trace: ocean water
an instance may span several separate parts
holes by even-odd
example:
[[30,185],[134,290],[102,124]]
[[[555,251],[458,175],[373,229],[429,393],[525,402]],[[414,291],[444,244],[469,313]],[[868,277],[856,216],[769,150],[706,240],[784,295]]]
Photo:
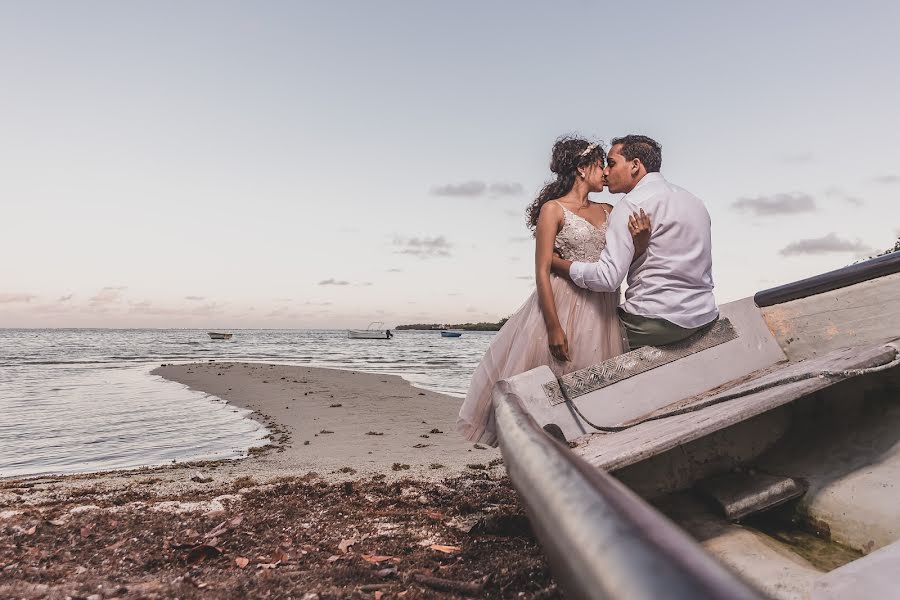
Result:
[[235,330],[233,340],[210,340],[205,330],[0,329],[0,477],[86,472],[207,459],[242,458],[249,448],[260,444],[268,432],[256,422],[246,418],[247,413],[216,398],[150,374],[161,363],[204,361],[249,361],[337,368],[400,375],[416,386],[459,397],[465,396],[468,380],[494,334],[490,332],[465,332],[461,338],[442,338],[438,332],[397,331],[393,340],[350,340],[342,330]]

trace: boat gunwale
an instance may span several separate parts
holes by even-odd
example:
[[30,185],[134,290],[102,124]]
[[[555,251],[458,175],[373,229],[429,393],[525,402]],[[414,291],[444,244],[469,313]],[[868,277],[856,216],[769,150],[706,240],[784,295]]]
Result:
[[871,259],[852,265],[804,279],[757,292],[754,296],[754,301],[758,307],[762,308],[776,305],[824,293],[893,274],[900,273],[900,252],[896,252]]
[[647,502],[603,470],[596,468],[545,433],[526,410],[518,396],[495,389],[493,396],[500,445],[509,477],[524,505],[560,585],[574,598],[591,599],[599,596],[622,600],[638,597],[749,599],[763,597],[757,589],[725,567],[675,524]]

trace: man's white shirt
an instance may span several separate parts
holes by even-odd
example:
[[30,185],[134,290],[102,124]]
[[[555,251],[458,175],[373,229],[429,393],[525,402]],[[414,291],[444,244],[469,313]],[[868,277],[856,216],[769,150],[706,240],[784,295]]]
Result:
[[[718,314],[713,292],[710,216],[701,200],[689,192],[666,181],[660,173],[647,173],[635,188],[621,199],[610,214],[607,232],[607,244],[599,260],[593,263],[572,262],[570,276],[575,285],[595,291],[616,292],[627,276],[628,286],[622,308],[629,313],[642,316],[663,318],[681,327],[696,328],[711,322]],[[633,240],[628,228],[629,215],[641,209],[651,217],[652,228],[649,246],[645,254],[632,264],[634,249]]]

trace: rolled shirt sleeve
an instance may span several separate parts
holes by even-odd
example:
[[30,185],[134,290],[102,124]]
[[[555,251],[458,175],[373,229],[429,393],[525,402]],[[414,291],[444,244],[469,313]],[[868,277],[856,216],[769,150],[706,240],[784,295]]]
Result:
[[593,263],[573,262],[570,267],[569,274],[572,281],[580,287],[599,292],[615,292],[626,278],[634,253],[633,240],[628,229],[628,219],[634,207],[627,200],[623,199],[616,206],[610,214],[606,235],[606,245],[598,261]]

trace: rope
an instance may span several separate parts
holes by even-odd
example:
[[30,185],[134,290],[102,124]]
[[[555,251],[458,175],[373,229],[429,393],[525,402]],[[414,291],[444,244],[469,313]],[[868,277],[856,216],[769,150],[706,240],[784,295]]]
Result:
[[790,376],[762,384],[737,392],[713,397],[689,406],[650,416],[628,425],[610,426],[604,426],[596,425],[586,418],[566,392],[565,387],[560,383],[560,389],[565,401],[587,425],[598,431],[609,433],[621,432],[646,422],[672,417],[697,411],[721,403],[753,394],[778,386],[816,378],[831,378],[839,380],[885,371],[900,366],[900,347],[895,343],[891,343],[884,346],[893,350],[894,354],[893,359],[883,364],[866,368],[834,371],[829,370]]

